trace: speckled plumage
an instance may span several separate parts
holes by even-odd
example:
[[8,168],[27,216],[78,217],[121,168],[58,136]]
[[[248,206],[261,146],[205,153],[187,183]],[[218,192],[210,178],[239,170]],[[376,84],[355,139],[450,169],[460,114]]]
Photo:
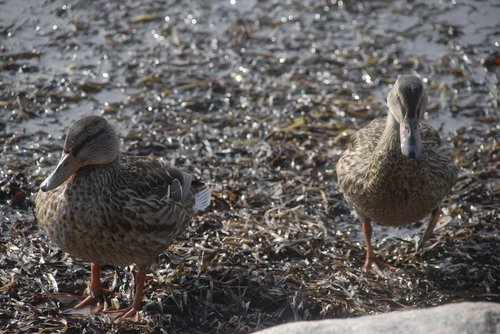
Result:
[[438,132],[426,124],[420,123],[423,151],[420,157],[411,160],[401,154],[398,132],[389,132],[382,138],[386,123],[386,118],[377,118],[352,136],[348,147],[337,164],[338,183],[348,204],[352,206],[360,218],[369,218],[380,225],[393,226],[402,226],[419,221],[431,212],[449,192],[457,177],[457,168],[453,164],[449,148],[443,145]]
[[[87,166],[82,168],[62,185],[57,188],[46,192],[40,191],[36,198],[36,213],[39,223],[53,241],[62,249],[72,255],[86,261],[109,265],[124,266],[135,264],[146,267],[189,225],[193,212],[195,188],[188,192],[182,202],[178,202],[168,196],[168,189],[173,179],[170,173],[176,169],[162,166],[159,162],[128,156],[122,156],[117,160],[104,166]],[[178,176],[184,174],[176,170]]]
[[[100,265],[126,266],[136,263],[139,269],[138,273],[136,298],[130,312],[125,312],[125,316],[133,316],[140,305],[145,271],[161,252],[165,250],[188,226],[194,213],[207,207],[210,202],[210,190],[202,182],[194,180],[193,176],[176,168],[166,166],[157,161],[144,158],[119,154],[119,140],[114,131],[104,118],[97,116],[88,116],[78,121],[71,127],[66,139],[61,160],[55,170],[42,184],[35,200],[35,212],[39,223],[53,241],[62,249],[71,255],[92,263],[92,280],[91,285],[92,295],[97,295],[104,293],[99,278]],[[82,306],[94,300],[93,296],[78,305]]]
[[388,95],[389,112],[387,118],[377,118],[353,135],[347,148],[339,160],[336,167],[339,187],[349,205],[353,206],[363,225],[367,246],[365,269],[374,266],[377,273],[381,273],[379,266],[391,267],[375,259],[371,244],[371,221],[385,226],[401,226],[416,222],[432,212],[430,223],[422,241],[421,246],[429,238],[439,216],[439,205],[445,195],[449,193],[457,178],[458,169],[453,163],[449,149],[443,145],[438,132],[428,125],[421,122],[426,108],[427,98],[421,80],[414,76],[403,76],[398,79]]

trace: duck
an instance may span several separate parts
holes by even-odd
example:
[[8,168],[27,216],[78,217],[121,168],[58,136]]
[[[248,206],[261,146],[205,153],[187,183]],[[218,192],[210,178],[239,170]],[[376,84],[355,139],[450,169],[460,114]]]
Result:
[[161,252],[174,242],[190,223],[194,214],[209,206],[211,194],[209,186],[188,173],[150,158],[120,154],[120,140],[115,130],[103,116],[90,115],[82,118],[72,124],[65,139],[61,158],[52,172],[41,184],[35,199],[35,215],[39,224],[49,237],[58,247],[72,256],[91,263],[90,295],[78,296],[77,304],[71,308],[77,309],[90,305],[100,310],[100,303],[105,295],[110,294],[109,290],[104,289],[100,277],[101,267],[105,265],[125,267],[135,263],[137,270],[135,277],[135,294],[131,306],[109,312],[115,312],[116,317],[137,319],[141,306],[147,270]]
[[417,247],[419,251],[431,236],[441,213],[440,203],[457,181],[458,169],[454,164],[451,152],[441,139],[438,131],[424,122],[428,99],[421,79],[414,75],[400,75],[387,95],[388,116],[375,119],[352,135],[346,148],[336,165],[338,187],[348,205],[352,207],[361,222],[366,244],[366,254],[363,270],[372,270],[380,276],[385,276],[382,269],[397,269],[376,257],[371,241],[373,231],[371,223],[387,226],[399,227],[420,221],[430,214],[430,218],[426,230]]

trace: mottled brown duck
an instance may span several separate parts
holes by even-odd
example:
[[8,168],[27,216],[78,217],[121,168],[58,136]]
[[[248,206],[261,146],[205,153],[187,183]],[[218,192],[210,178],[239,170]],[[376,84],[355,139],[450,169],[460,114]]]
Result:
[[349,144],[336,166],[339,187],[347,203],[352,206],[361,221],[366,241],[366,257],[364,269],[373,269],[378,275],[383,275],[382,268],[394,268],[376,258],[371,243],[372,229],[371,222],[386,226],[402,226],[419,221],[430,213],[430,222],[417,248],[421,248],[430,237],[441,213],[440,204],[444,196],[449,193],[457,178],[457,168],[453,163],[449,149],[443,145],[438,132],[428,125],[422,122],[427,104],[427,98],[421,79],[412,75],[405,75],[398,78],[388,95],[387,102],[389,111],[387,117],[375,119],[352,136]]
[[180,170],[150,159],[119,154],[119,138],[111,126],[102,116],[87,116],[72,125],[66,138],[61,159],[55,169],[41,185],[35,201],[35,212],[39,223],[51,239],[64,251],[75,257],[91,262],[91,272],[90,295],[81,297],[75,308],[95,304],[100,309],[99,301],[108,291],[101,286],[100,271],[102,265],[127,266],[133,264],[137,265],[135,297],[131,306],[114,312],[119,316],[137,318],[141,305],[146,271],[155,258],[181,234],[189,224],[194,213],[207,207],[210,202],[210,189],[191,175]]

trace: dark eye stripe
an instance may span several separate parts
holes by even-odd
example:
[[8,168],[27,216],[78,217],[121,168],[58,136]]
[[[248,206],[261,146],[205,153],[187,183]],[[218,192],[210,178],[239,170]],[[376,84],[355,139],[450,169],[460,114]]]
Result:
[[72,151],[73,156],[76,156],[78,152],[82,149],[82,147],[93,141],[93,140],[106,132],[106,128],[102,128],[101,130],[94,134],[86,137],[85,140],[83,140],[73,147],[71,151]]

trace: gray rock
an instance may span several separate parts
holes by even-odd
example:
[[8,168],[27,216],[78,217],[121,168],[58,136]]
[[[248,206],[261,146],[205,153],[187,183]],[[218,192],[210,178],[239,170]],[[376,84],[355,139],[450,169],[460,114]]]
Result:
[[372,334],[381,333],[385,334],[414,333],[430,334],[435,333],[444,334],[448,333],[452,334],[463,333],[500,334],[500,304],[481,302],[463,302],[424,309],[398,311],[384,314],[347,319],[338,319],[314,321],[307,321],[290,323],[269,328],[255,333],[256,334],[307,334],[311,333],[318,334],[331,334],[368,333]]

